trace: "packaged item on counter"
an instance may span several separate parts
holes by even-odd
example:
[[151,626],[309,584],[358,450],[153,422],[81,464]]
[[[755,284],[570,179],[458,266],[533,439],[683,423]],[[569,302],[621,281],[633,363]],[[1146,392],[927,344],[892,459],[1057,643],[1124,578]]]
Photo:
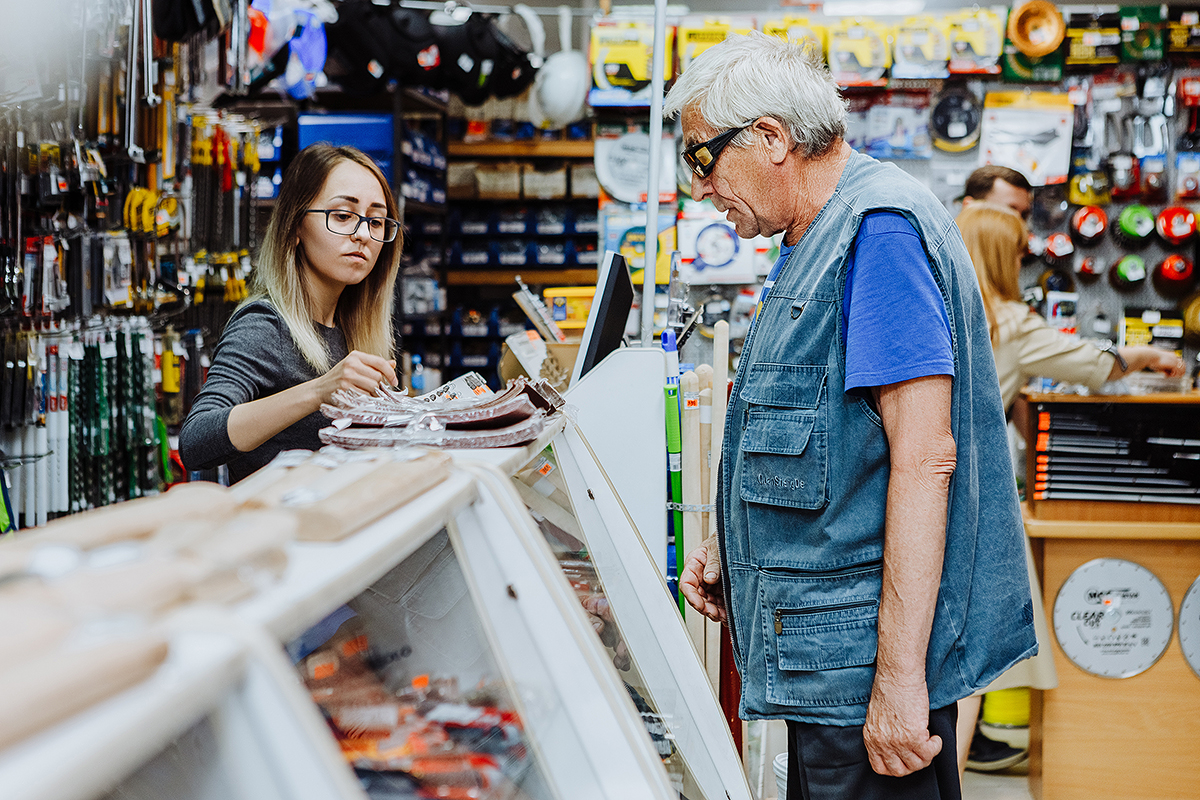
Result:
[[765,34],[782,38],[791,42],[813,48],[823,56],[827,49],[828,35],[828,30],[826,26],[812,22],[806,17],[786,16],[782,18],[763,21],[762,29]]
[[831,72],[836,82],[843,86],[886,86],[886,73],[891,64],[890,28],[869,18],[846,18],[828,30],[828,60]]
[[1068,45],[1065,62],[1066,66],[1086,66],[1116,64],[1120,62],[1122,49],[1121,32],[1121,15],[1117,13],[1079,13],[1071,12],[1066,34]]
[[583,287],[552,287],[543,290],[543,296],[554,320],[561,330],[582,330],[586,325],[596,287]]
[[1005,17],[989,9],[975,8],[946,16],[950,46],[949,72],[953,74],[999,74],[1001,70],[1000,61],[1002,55],[1005,30]]
[[[600,22],[592,27],[590,52],[592,79],[592,88],[589,93],[589,104],[593,107],[613,106],[617,107],[646,106],[650,104],[649,92],[652,76],[654,25],[650,22],[638,20]],[[666,34],[666,50],[663,80],[668,81],[672,78],[674,27],[669,25]]]
[[894,29],[894,36],[892,77],[925,79],[944,78],[949,76],[948,65],[950,51],[948,31],[949,27],[944,19],[928,15],[908,17]]
[[929,132],[929,94],[925,92],[911,92],[889,91],[868,110],[866,152],[874,158],[907,159],[928,159],[932,157],[932,142]]
[[1034,187],[1067,182],[1074,122],[1074,110],[1068,95],[1048,92],[1015,92],[991,92],[986,95],[980,147],[980,165],[997,164],[1013,168],[1025,175]]
[[690,16],[684,18],[680,23],[677,30],[679,51],[679,65],[680,73],[684,72],[693,60],[709,48],[722,42],[730,33],[747,34],[754,29],[754,19],[736,19],[728,17],[700,17]]
[[1079,301],[1079,294],[1074,292],[1048,291],[1045,294],[1045,316],[1049,325],[1063,334],[1074,336],[1078,334],[1077,317],[1077,305]]

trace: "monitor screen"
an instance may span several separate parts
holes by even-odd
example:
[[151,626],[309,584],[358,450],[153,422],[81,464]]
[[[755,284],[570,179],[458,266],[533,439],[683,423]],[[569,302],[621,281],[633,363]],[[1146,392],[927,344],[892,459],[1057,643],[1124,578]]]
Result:
[[625,259],[618,252],[606,251],[599,270],[596,291],[589,313],[578,355],[576,359],[571,380],[572,385],[609,354],[621,346],[634,297],[634,291]]

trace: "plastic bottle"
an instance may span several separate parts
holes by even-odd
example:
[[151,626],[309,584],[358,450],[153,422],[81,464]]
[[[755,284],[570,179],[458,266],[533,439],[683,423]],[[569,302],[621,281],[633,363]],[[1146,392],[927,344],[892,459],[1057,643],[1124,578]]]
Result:
[[425,381],[424,368],[421,356],[415,354],[411,356],[412,365],[411,370],[410,384],[414,395],[419,395],[425,393]]

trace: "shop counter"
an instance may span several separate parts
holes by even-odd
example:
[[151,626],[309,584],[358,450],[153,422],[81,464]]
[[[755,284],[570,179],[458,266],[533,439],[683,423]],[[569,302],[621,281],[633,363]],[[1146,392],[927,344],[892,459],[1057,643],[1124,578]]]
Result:
[[[1113,398],[1029,394],[1025,432],[1028,445],[1026,523],[1038,568],[1052,640],[1040,644],[1052,651],[1059,680],[1057,689],[1033,693],[1030,738],[1030,788],[1035,798],[1050,800],[1115,797],[1125,800],[1164,800],[1200,797],[1200,760],[1195,753],[1200,737],[1200,674],[1194,638],[1186,648],[1180,638],[1180,609],[1200,574],[1200,499],[1194,495],[1200,466],[1200,393]],[[1193,604],[1184,616],[1200,617]]]

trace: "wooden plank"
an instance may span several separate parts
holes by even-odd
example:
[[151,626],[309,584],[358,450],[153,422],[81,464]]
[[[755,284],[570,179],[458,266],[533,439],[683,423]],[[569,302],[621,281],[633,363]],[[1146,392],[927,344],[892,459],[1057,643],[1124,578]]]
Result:
[[1037,520],[1140,522],[1183,523],[1200,523],[1200,505],[1141,502],[1125,502],[1070,500],[1031,500],[1029,504],[1032,514]]
[[1157,393],[1142,395],[1080,395],[1035,393],[1023,389],[1022,393],[1030,403],[1046,403],[1069,404],[1073,403],[1094,404],[1116,403],[1127,404],[1200,404],[1200,391],[1195,390],[1184,393]]
[[592,158],[594,154],[594,145],[592,140],[561,140],[559,141],[532,141],[498,142],[492,141],[475,143],[451,142],[448,146],[449,155],[455,157],[500,157],[504,158],[527,157],[580,158]]
[[1091,538],[1137,540],[1200,540],[1200,524],[1175,522],[1124,522],[1110,521],[1052,520],[1026,517],[1025,528],[1031,538]]
[[[1200,797],[1200,760],[1196,756],[1196,742],[1200,740],[1200,679],[1187,665],[1175,635],[1161,661],[1139,675],[1119,681],[1097,677],[1078,669],[1063,654],[1056,641],[1050,643],[1059,677],[1059,687],[1042,693],[1040,719],[1035,722],[1030,739],[1040,747],[1039,758],[1031,767],[1040,767],[1040,777],[1030,780],[1046,800],[1089,800],[1100,797],[1127,800],[1177,800]],[[1097,539],[1044,539],[1044,600],[1050,615],[1059,588],[1075,568],[1094,558],[1111,557],[1133,560],[1155,573],[1164,583],[1176,606],[1200,571],[1200,550],[1192,542]]]
[[542,270],[536,269],[506,270],[449,270],[447,274],[447,285],[454,286],[513,285],[518,274],[529,285],[595,285],[597,278],[597,270],[593,268]]

